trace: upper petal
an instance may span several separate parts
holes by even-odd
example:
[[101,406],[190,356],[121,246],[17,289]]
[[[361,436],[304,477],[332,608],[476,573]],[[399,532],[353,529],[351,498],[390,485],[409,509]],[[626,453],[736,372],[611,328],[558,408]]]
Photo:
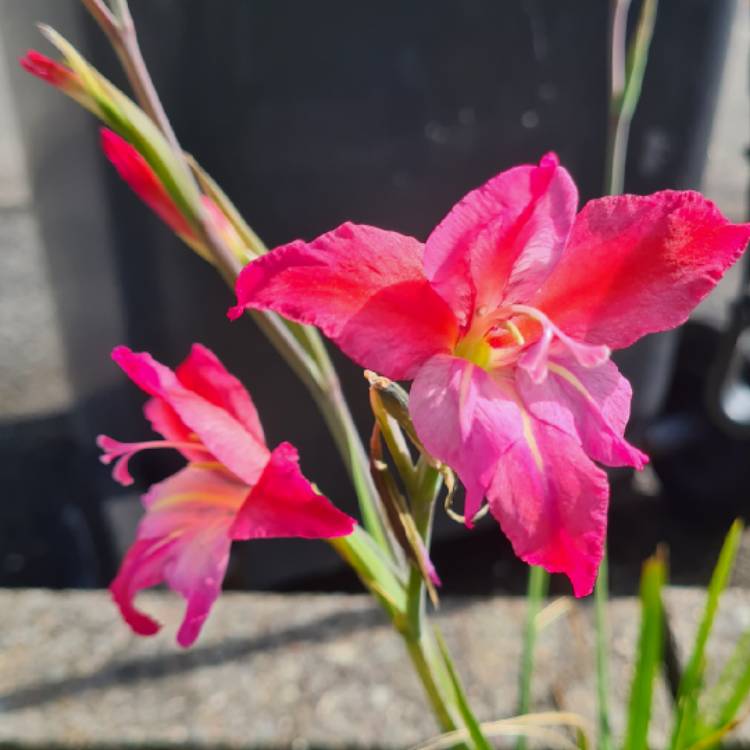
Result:
[[281,443],[273,452],[269,461],[257,484],[251,490],[240,510],[230,530],[230,536],[235,539],[250,539],[284,537],[329,538],[349,535],[355,529],[355,520],[336,508],[329,500],[315,489],[300,471],[298,452],[290,443]]
[[201,396],[208,401],[225,410],[234,417],[261,443],[265,443],[264,433],[256,409],[248,392],[239,380],[228,372],[216,355],[206,347],[197,343],[193,343],[189,356],[176,369],[177,378],[185,387]]
[[135,607],[134,599],[138,591],[164,581],[187,600],[186,612],[177,637],[179,644],[187,647],[194,641],[220,591],[228,560],[231,542],[228,530],[247,493],[247,487],[222,470],[189,466],[162,482],[154,485],[144,499],[147,513],[140,523],[136,540],[126,555],[110,590],[124,618],[138,634],[147,635],[157,632],[160,626],[150,617]]
[[428,452],[455,470],[466,489],[465,515],[469,526],[492,482],[497,462],[522,434],[521,414],[516,402],[487,372],[466,360],[446,355],[438,355],[425,364],[416,376],[410,392],[410,413],[417,433]]
[[596,367],[583,367],[573,357],[561,355],[559,350],[548,363],[548,377],[542,382],[536,382],[520,367],[516,372],[516,386],[525,405],[533,417],[549,425],[553,425],[578,440],[589,457],[610,466],[632,466],[641,470],[649,458],[625,440],[624,434],[629,416],[632,391],[629,383],[610,360]]
[[578,198],[577,190],[568,172],[559,166],[555,154],[547,154],[538,166],[524,165],[503,172],[468,194],[454,207],[428,238],[425,247],[424,270],[433,285],[450,304],[463,324],[469,322],[473,310],[481,306],[494,308],[502,301],[510,303],[526,300],[542,283],[560,256],[574,219]]
[[456,338],[456,322],[448,306],[426,281],[422,268],[422,244],[413,238],[367,226],[347,223],[309,243],[298,241],[278,248],[247,265],[238,278],[236,289],[238,303],[230,312],[230,317],[236,317],[246,308],[271,309],[292,320],[317,326],[359,364],[394,379],[411,379],[420,364],[437,352],[450,350]]
[[[268,459],[269,452],[265,445],[228,411],[185,387],[171,370],[155,360],[147,353],[136,353],[121,345],[112,352],[113,359],[138,386],[151,395],[166,402],[183,423],[199,437],[201,443],[223,464],[249,485],[255,484]],[[157,407],[151,407],[150,417],[164,417]]]
[[555,428],[530,418],[523,439],[518,441],[500,458],[494,480],[488,494],[490,510],[511,542],[516,554],[530,564],[543,566],[548,572],[564,572],[571,580],[576,597],[591,593],[602,557],[606,528],[609,490],[606,475],[588,459],[576,439]]
[[531,304],[541,309],[565,332],[579,339],[616,348],[626,347],[645,334],[671,328],[684,322],[690,312],[715,285],[726,269],[738,259],[750,238],[750,224],[734,225],[728,222],[711,202],[694,192],[662,191],[649,196],[614,196],[591,201],[582,210],[576,219],[566,250],[553,272]]

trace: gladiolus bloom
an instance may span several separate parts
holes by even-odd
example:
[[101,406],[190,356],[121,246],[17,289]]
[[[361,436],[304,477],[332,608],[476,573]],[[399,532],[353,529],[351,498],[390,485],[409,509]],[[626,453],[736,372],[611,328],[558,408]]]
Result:
[[750,236],[750,225],[731,225],[711,203],[695,192],[664,191],[648,196],[616,196],[591,201],[576,215],[578,194],[569,174],[550,153],[537,166],[525,165],[503,172],[459,202],[423,244],[414,238],[349,222],[309,243],[298,241],[278,248],[246,266],[237,281],[238,305],[229,311],[232,319],[246,308],[271,309],[288,318],[319,327],[359,364],[395,380],[412,380],[409,414],[427,451],[454,469],[466,487],[466,519],[469,526],[485,498],[519,558],[570,577],[576,596],[588,595],[593,587],[605,540],[609,490],[606,475],[597,465],[642,467],[648,458],[623,438],[630,408],[631,388],[608,357],[611,349],[628,346],[643,335],[680,325],[741,253]]
[[238,380],[229,374],[214,354],[196,343],[185,361],[174,372],[145,353],[135,353],[123,345],[113,350],[113,359],[135,383],[151,397],[143,409],[146,417],[165,440],[126,444],[101,435],[98,440],[104,464],[115,461],[113,477],[123,485],[133,482],[126,463],[138,450],[169,447],[180,452],[188,462],[186,467],[151,488],[143,498],[146,513],[138,528],[137,538],[125,557],[110,590],[125,620],[137,634],[148,635],[158,632],[160,625],[133,605],[137,591],[165,582],[187,600],[186,612],[176,639],[182,647],[193,644],[221,589],[232,540],[286,537],[327,538],[349,535],[356,522],[318,493],[299,470],[297,449],[285,442],[269,452],[258,416],[250,396]]

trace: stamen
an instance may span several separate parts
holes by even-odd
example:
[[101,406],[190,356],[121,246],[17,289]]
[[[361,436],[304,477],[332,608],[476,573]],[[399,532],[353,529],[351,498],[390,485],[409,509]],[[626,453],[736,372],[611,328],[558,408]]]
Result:
[[149,441],[134,443],[125,443],[104,435],[99,435],[96,441],[103,454],[99,457],[102,464],[109,465],[114,459],[115,463],[112,473],[113,479],[124,486],[132,485],[134,481],[128,469],[128,463],[131,457],[142,450],[166,448],[181,450],[201,451],[210,455],[210,451],[200,442],[169,441],[165,440]]
[[525,343],[525,339],[518,327],[510,320],[504,321],[504,326],[511,334],[516,342],[519,346],[523,346]]
[[513,312],[528,316],[541,324],[543,329],[542,335],[538,341],[529,348],[519,361],[519,366],[524,368],[535,383],[543,382],[547,374],[547,360],[550,347],[554,337],[564,345],[577,361],[581,365],[588,368],[600,365],[609,358],[610,350],[607,346],[590,344],[578,341],[570,337],[553,324],[545,314],[533,307],[522,305],[512,305],[509,309]]

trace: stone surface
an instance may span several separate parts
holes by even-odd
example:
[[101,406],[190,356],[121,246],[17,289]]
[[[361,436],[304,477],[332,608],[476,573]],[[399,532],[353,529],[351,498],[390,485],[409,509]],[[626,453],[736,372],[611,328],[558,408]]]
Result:
[[[143,594],[143,605],[165,622],[165,629],[155,638],[142,639],[129,634],[104,592],[58,592],[19,590],[0,592],[0,740],[13,746],[112,747],[172,746],[257,748],[262,747],[404,747],[434,735],[436,730],[401,643],[379,611],[364,596],[231,594],[222,596],[195,648],[183,652],[174,643],[174,630],[181,613],[181,601],[165,592]],[[524,601],[518,598],[444,601],[438,620],[459,666],[475,710],[483,721],[514,714]],[[576,711],[594,720],[593,648],[590,605],[570,602],[540,634],[534,689],[534,709],[557,708]],[[614,599],[611,610],[612,697],[614,730],[620,734],[632,667],[631,659],[638,630],[637,606],[633,599]],[[711,665],[717,656],[725,656],[739,633],[750,624],[750,592],[732,588],[725,597],[709,653]],[[703,599],[702,591],[674,588],[667,596],[680,649],[687,649]],[[664,685],[658,686],[652,747],[664,747],[669,703]],[[739,739],[750,740],[750,730],[739,728]]]

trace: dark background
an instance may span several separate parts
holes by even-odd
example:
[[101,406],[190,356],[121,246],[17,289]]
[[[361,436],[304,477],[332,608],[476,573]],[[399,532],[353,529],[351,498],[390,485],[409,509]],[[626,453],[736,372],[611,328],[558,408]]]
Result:
[[[602,0],[490,0],[357,3],[328,0],[316,3],[227,0],[131,0],[145,58],[181,142],[220,183],[269,246],[322,233],[347,219],[389,228],[423,239],[457,199],[499,171],[555,150],[578,184],[583,201],[602,193],[607,109],[607,3]],[[224,316],[232,297],[216,276],[135,199],[98,152],[97,123],[58,94],[26,76],[14,75],[13,82],[39,222],[52,278],[74,397],[70,411],[52,418],[1,424],[0,585],[106,585],[132,529],[122,508],[136,508],[133,496],[124,497],[97,461],[92,439],[101,431],[129,441],[149,434],[140,412],[141,396],[107,359],[111,347],[122,342],[174,366],[196,340],[208,344],[247,385],[257,403],[271,446],[286,438],[300,448],[304,469],[340,506],[353,511],[354,499],[341,464],[305,391],[248,320],[229,325]],[[632,130],[627,189],[634,192],[699,186],[733,3],[714,0],[662,0],[643,96]],[[676,579],[698,580],[729,517],[742,510],[746,443],[730,440],[720,452],[733,458],[718,473],[732,478],[718,503],[712,474],[692,458],[688,467],[707,481],[691,503],[682,503],[685,457],[672,432],[672,442],[653,444],[663,481],[651,498],[633,489],[629,474],[615,475],[611,542],[616,589],[632,590],[641,561],[662,538],[672,543]],[[643,444],[669,410],[700,410],[706,370],[717,344],[710,331],[699,355],[671,334],[651,337],[619,358],[635,387],[633,438]],[[526,577],[494,523],[488,519],[471,535],[442,519],[434,555],[448,591],[522,590]],[[265,541],[241,547],[227,583],[233,586],[317,589],[354,586],[325,545]],[[5,52],[12,61],[30,47],[50,52],[32,24],[41,19],[58,29],[116,83],[125,86],[105,39],[74,0],[1,0],[0,5]],[[334,353],[363,434],[369,429],[365,383],[358,368]],[[141,487],[179,465],[160,455],[139,457],[135,466]]]

